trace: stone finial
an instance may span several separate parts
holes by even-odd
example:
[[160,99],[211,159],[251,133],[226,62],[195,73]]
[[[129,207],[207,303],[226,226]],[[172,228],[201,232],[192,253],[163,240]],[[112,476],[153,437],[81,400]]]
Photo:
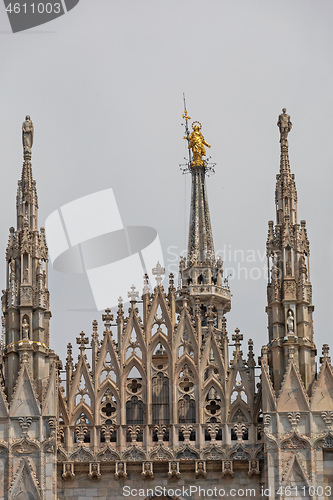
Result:
[[136,289],[135,285],[134,284],[131,286],[131,290],[128,292],[128,296],[130,300],[130,302],[136,302],[139,297],[139,293]]
[[320,363],[323,363],[325,361],[330,362],[329,351],[329,346],[328,344],[324,344],[322,348],[322,352],[323,356],[321,357],[320,358]]
[[169,275],[169,290],[171,291],[175,290],[174,285],[174,275],[175,274],[171,273]]
[[277,125],[279,127],[280,131],[280,140],[281,146],[288,146],[288,142],[287,140],[288,134],[292,128],[292,124],[290,120],[290,116],[286,113],[286,108],[282,108],[282,114],[279,115]]
[[89,343],[89,339],[86,337],[84,332],[82,330],[80,333],[80,336],[76,338],[76,341],[79,346],[81,353],[83,353],[85,349],[85,346]]
[[253,340],[251,339],[249,339],[248,344],[248,366],[253,366],[255,365],[253,349]]
[[93,320],[92,324],[93,328],[93,336],[95,339],[98,334],[97,332],[98,330],[98,324],[97,320]]
[[329,346],[328,344],[324,344],[322,348],[322,353],[324,357],[328,357],[329,351]]
[[159,261],[158,261],[155,268],[152,269],[152,272],[155,277],[157,284],[157,286],[160,286],[164,275],[165,275],[165,268],[163,267],[162,266]]
[[73,363],[72,350],[72,345],[73,344],[69,343],[67,345],[67,359],[66,357],[67,364],[71,364]]
[[145,295],[150,292],[149,283],[149,279],[148,274],[145,273],[144,276],[144,282],[143,291],[143,295]]
[[113,321],[114,317],[111,313],[111,311],[108,307],[106,310],[105,308],[105,314],[102,315],[102,320],[104,321],[105,329],[108,332],[110,332],[111,328],[111,321]]
[[243,334],[241,334],[239,329],[237,327],[235,330],[235,334],[232,335],[232,339],[234,342],[234,343],[236,350],[233,354],[236,355],[238,352],[241,356],[242,354],[242,352],[240,351],[241,343],[242,339],[243,341]]

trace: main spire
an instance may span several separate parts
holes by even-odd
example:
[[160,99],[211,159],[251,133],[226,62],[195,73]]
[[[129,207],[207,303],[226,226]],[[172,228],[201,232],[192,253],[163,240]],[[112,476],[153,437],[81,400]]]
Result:
[[206,147],[211,147],[206,141],[201,131],[203,126],[197,121],[192,122],[192,130],[190,134],[188,123],[190,119],[185,106],[183,117],[185,121],[185,134],[184,139],[188,141],[189,159],[185,171],[191,173],[192,182],[189,229],[188,250],[187,259],[181,257],[180,270],[183,289],[187,290],[193,303],[193,308],[195,303],[200,305],[204,318],[209,306],[217,313],[217,323],[222,329],[222,321],[225,313],[231,309],[230,291],[228,286],[223,286],[223,263],[221,257],[216,258],[215,254],[205,179],[207,172],[212,170],[206,158]]
[[186,135],[184,138],[188,141],[189,156],[189,167],[192,179],[191,205],[190,212],[189,237],[188,244],[188,259],[193,263],[201,262],[202,263],[215,257],[213,240],[205,179],[207,165],[207,161],[202,158],[206,155],[205,146],[209,148],[211,147],[205,140],[201,132],[202,126],[200,122],[196,121],[192,122],[192,131],[190,135],[188,125],[189,117],[185,106],[184,114]]
[[310,393],[315,374],[315,356],[316,350],[313,340],[313,330],[312,313],[314,308],[312,304],[312,288],[309,279],[309,244],[304,220],[299,224],[297,218],[297,194],[294,176],[290,170],[287,138],[292,126],[289,115],[284,107],[277,121],[280,132],[280,145],[281,149],[280,164],[280,172],[276,177],[276,191],[275,195],[276,211],[276,221],[275,228],[273,221],[269,221],[267,249],[268,266],[270,273],[267,291],[268,303],[267,311],[268,317],[269,343],[269,362],[273,385],[277,392],[280,388],[288,361],[288,350],[292,345],[296,350],[296,356],[298,361],[300,373],[306,388]]

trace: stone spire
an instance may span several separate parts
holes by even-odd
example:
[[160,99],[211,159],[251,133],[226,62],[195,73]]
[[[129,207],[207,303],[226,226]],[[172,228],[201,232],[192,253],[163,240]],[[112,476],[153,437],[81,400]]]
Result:
[[206,155],[205,146],[211,148],[205,140],[201,132],[202,125],[198,122],[192,122],[193,131],[189,134],[187,123],[188,117],[185,109],[184,117],[186,121],[185,129],[187,134],[184,138],[188,141],[190,151],[192,151],[193,159],[188,162],[192,180],[191,202],[189,227],[188,258],[181,257],[180,264],[180,271],[183,289],[190,297],[193,311],[200,307],[203,320],[203,325],[207,325],[207,314],[209,307],[213,308],[216,315],[218,328],[222,330],[223,315],[231,309],[230,291],[228,286],[223,286],[223,263],[220,257],[216,258],[214,248],[205,178],[208,168],[207,161],[202,158]]
[[191,197],[188,248],[188,258],[193,262],[199,262],[203,263],[207,260],[211,259],[215,256],[213,239],[208,202],[207,192],[205,180],[205,172],[206,168],[204,162],[200,165],[191,167],[192,186]]
[[288,348],[294,345],[299,368],[306,389],[310,392],[315,375],[315,357],[316,349],[313,342],[312,301],[312,290],[309,278],[309,245],[304,220],[299,224],[297,218],[297,194],[294,176],[290,170],[287,137],[292,125],[284,107],[277,123],[280,130],[280,145],[281,149],[280,164],[280,172],[276,177],[276,192],[275,196],[276,210],[276,225],[270,220],[266,247],[267,249],[268,266],[270,273],[267,294],[268,300],[269,362],[274,389],[279,391],[288,360]]
[[44,228],[38,229],[38,201],[35,181],[33,178],[31,161],[34,127],[28,115],[22,126],[23,154],[23,164],[21,178],[18,182],[17,199],[17,229],[11,228],[6,252],[7,268],[7,286],[2,299],[5,328],[5,370],[6,392],[11,396],[23,357],[28,355],[29,364],[34,377],[37,392],[40,397],[47,379],[50,359],[49,340],[49,321],[51,314],[49,310],[48,273],[48,252]]

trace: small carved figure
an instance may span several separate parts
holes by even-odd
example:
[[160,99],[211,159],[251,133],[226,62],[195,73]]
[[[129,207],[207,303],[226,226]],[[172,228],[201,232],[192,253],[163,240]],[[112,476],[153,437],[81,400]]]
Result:
[[196,463],[196,468],[195,473],[196,471],[196,476],[197,478],[201,476],[204,477],[206,477],[206,470],[205,465],[203,461],[199,461],[197,462]]
[[94,478],[96,479],[100,479],[101,477],[99,463],[94,462],[89,464],[89,476],[92,480]]
[[193,156],[192,166],[202,165],[203,161],[201,157],[206,156],[205,145],[209,148],[211,147],[205,140],[203,136],[200,131],[202,127],[199,122],[194,122],[192,125],[193,132],[191,133],[189,137],[184,137],[185,140],[188,140],[189,144],[188,147],[192,150]]
[[294,317],[292,312],[290,308],[288,311],[287,324],[287,328],[288,334],[293,334],[294,332]]
[[223,264],[223,261],[221,256],[218,256],[216,261],[216,265],[218,268],[222,268]]
[[126,467],[126,463],[122,462],[116,462],[116,465],[115,476],[117,480],[121,478],[126,478],[127,476]]
[[25,268],[23,274],[23,281],[24,283],[28,283],[29,281],[29,269],[27,268]]
[[255,460],[250,460],[249,464],[249,468],[248,475],[250,476],[255,475],[259,475],[260,471],[259,470],[259,462]]
[[144,462],[142,471],[141,476],[145,479],[149,478],[152,479],[153,477],[152,462]]
[[10,262],[10,267],[11,273],[15,274],[15,259],[12,258]]
[[74,479],[75,476],[74,471],[74,465],[72,462],[68,462],[63,464],[63,472],[62,477],[64,480],[69,479]]
[[29,325],[26,318],[24,318],[22,325],[22,330],[23,338],[28,338],[29,336]]
[[169,478],[175,477],[179,478],[180,476],[179,467],[179,463],[172,461],[173,462],[169,462],[169,470],[168,474]]
[[225,476],[230,475],[232,478],[234,474],[233,471],[233,466],[232,461],[228,460],[222,460],[222,475]]
[[33,144],[33,140],[34,130],[33,123],[31,120],[29,115],[27,115],[25,120],[22,125],[22,139],[24,151],[32,152],[31,151],[31,149]]
[[280,143],[283,144],[287,144],[287,137],[292,127],[292,124],[290,120],[290,116],[286,113],[286,108],[282,108],[282,114],[279,115],[277,125],[279,127],[280,131]]

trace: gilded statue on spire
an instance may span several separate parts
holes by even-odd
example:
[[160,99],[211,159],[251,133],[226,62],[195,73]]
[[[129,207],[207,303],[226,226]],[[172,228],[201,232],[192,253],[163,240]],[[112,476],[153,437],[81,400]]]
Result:
[[189,136],[190,137],[184,136],[184,140],[188,140],[189,145],[187,146],[192,150],[193,156],[193,161],[191,162],[191,166],[199,166],[203,165],[203,156],[206,156],[205,145],[209,148],[211,147],[205,140],[200,130],[201,130],[202,126],[200,122],[196,121],[192,123],[192,127],[193,131]]
[[280,140],[281,146],[288,146],[287,136],[290,131],[292,127],[292,124],[290,120],[290,116],[286,113],[286,108],[282,108],[282,114],[279,115],[277,125],[279,127],[280,131]]
[[31,149],[33,144],[33,140],[34,130],[33,123],[31,120],[29,115],[27,115],[25,120],[22,125],[22,139],[24,152],[28,152],[31,153]]

